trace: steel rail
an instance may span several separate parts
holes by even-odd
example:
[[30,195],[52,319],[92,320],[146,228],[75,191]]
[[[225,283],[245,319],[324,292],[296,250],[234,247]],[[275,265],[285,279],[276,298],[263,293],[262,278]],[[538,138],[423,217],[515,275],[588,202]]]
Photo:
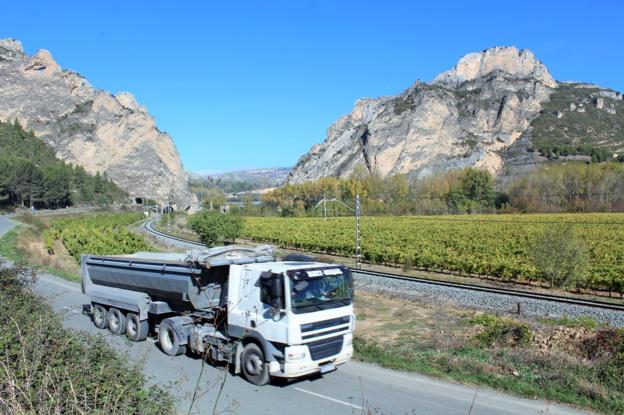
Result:
[[143,225],[144,229],[153,234],[162,238],[174,240],[180,242],[191,245],[201,248],[206,248],[206,245],[198,242],[185,239],[170,235],[159,231],[153,228],[152,223],[157,219],[151,219],[146,221],[145,221]]

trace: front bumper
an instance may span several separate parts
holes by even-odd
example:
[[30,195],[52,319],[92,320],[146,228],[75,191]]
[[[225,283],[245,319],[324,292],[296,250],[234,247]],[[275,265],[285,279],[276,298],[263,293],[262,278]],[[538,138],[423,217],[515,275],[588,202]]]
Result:
[[330,363],[336,366],[343,364],[352,359],[353,355],[352,336],[349,334],[345,336],[345,341],[341,350],[338,354],[322,359],[315,361],[311,360],[310,353],[306,353],[306,357],[297,361],[281,363],[277,362],[270,362],[269,367],[270,375],[275,377],[288,378],[295,378],[317,373],[321,372],[321,366]]

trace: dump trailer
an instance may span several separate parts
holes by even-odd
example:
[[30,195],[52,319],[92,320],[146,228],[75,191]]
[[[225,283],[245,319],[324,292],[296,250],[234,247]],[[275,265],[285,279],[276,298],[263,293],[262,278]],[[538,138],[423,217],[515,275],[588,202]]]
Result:
[[157,336],[160,349],[171,357],[193,352],[211,361],[229,363],[250,382],[257,385],[266,384],[272,377],[295,378],[316,373],[325,373],[350,360],[353,353],[352,341],[355,324],[352,275],[347,267],[298,258],[276,261],[272,247],[249,248],[240,246],[228,246],[184,253],[152,253],[144,252],[122,256],[83,255],[81,259],[82,290],[91,301],[83,306],[83,312],[90,316],[95,326],[118,335],[126,335],[131,341],[141,341],[152,335]]

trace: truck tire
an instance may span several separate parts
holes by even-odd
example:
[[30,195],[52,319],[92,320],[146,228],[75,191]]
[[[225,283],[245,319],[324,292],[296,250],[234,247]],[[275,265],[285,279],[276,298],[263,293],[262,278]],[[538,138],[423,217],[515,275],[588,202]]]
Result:
[[172,323],[166,320],[164,320],[159,327],[158,334],[158,338],[161,350],[166,354],[170,356],[176,356],[184,354],[186,351],[186,345],[181,345],[178,335],[174,329]]
[[108,326],[109,330],[112,334],[119,335],[124,334],[126,326],[125,317],[123,313],[117,308],[111,307],[108,312]]
[[129,340],[136,342],[142,341],[146,339],[148,334],[149,328],[149,324],[147,320],[141,321],[138,315],[134,313],[130,312],[126,314],[126,322],[125,333]]
[[269,370],[264,358],[264,353],[258,345],[254,343],[249,343],[243,349],[241,357],[241,368],[245,378],[252,384],[260,386],[267,384],[270,379]]
[[103,305],[99,304],[92,304],[92,320],[95,326],[100,329],[104,329],[108,326],[107,315],[107,310]]

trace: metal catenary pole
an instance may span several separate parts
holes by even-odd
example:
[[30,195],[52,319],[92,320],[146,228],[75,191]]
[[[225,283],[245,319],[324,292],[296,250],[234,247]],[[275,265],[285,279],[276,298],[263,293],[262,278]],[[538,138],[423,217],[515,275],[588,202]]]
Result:
[[361,248],[360,243],[361,245],[360,234],[360,216],[361,212],[360,203],[360,198],[358,193],[355,199],[355,220],[356,224],[355,247],[355,251],[356,269],[361,269]]
[[327,219],[327,213],[326,200],[326,196],[324,192],[323,197],[323,201],[324,217],[325,222]]

